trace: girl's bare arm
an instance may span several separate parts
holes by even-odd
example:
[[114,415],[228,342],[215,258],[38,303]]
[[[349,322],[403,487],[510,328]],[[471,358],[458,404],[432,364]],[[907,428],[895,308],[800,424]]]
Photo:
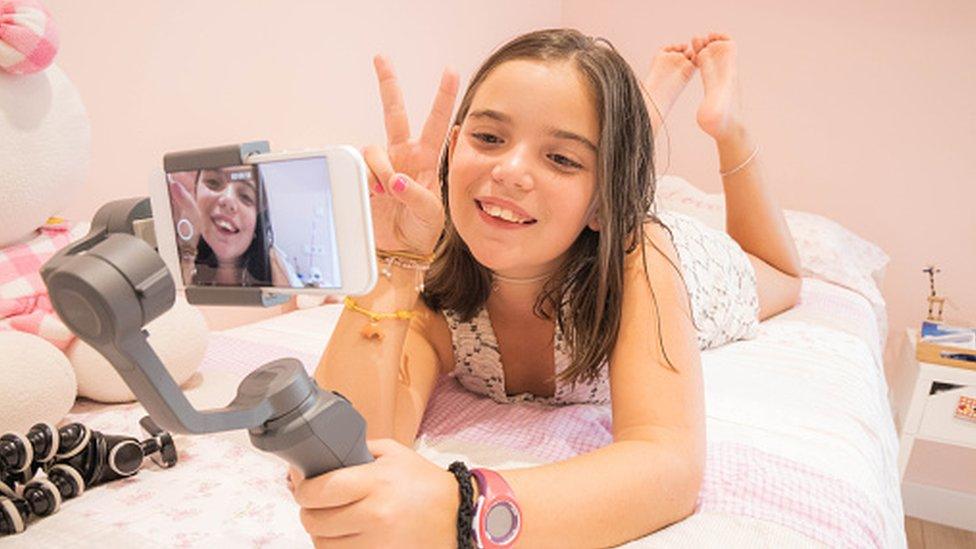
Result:
[[[374,59],[388,141],[386,148],[370,146],[363,152],[369,171],[368,182],[371,198],[371,210],[377,248],[390,252],[403,251],[424,255],[432,251],[445,223],[437,174],[438,158],[446,135],[457,90],[457,75],[448,69],[444,72],[431,111],[418,140],[412,140],[403,99],[392,65],[381,55]],[[317,369],[316,378],[320,385],[345,395],[367,421],[367,439],[394,438],[398,433],[397,410],[398,378],[415,381],[406,385],[413,406],[419,406],[421,415],[427,397],[419,398],[434,382],[439,364],[424,337],[408,336],[414,321],[384,320],[379,322],[382,339],[369,339],[361,335],[370,319],[358,312],[344,310]],[[391,278],[381,277],[371,294],[355,299],[360,307],[380,314],[418,308],[417,271],[395,266]],[[399,440],[409,446],[414,438],[403,430],[401,424]],[[415,375],[399,375],[402,363],[417,371]],[[420,313],[430,313],[420,304]]]
[[[527,469],[507,470],[502,473],[518,497],[525,522],[520,544],[529,547],[590,547],[615,545],[650,533],[690,515],[694,509],[702,480],[705,452],[705,423],[700,359],[686,291],[679,275],[663,256],[648,245],[647,254],[650,279],[657,301],[656,310],[637,252],[628,258],[620,337],[611,358],[610,372],[614,442],[606,447],[561,462]],[[651,225],[649,239],[676,264],[680,265],[666,231]],[[663,356],[659,334],[674,370],[669,367]]]
[[[394,417],[398,370],[409,325],[406,320],[382,320],[378,326],[384,336],[380,340],[364,338],[360,333],[370,321],[365,315],[344,309],[315,373],[315,380],[324,388],[337,391],[346,397],[367,421],[367,439],[393,438]],[[359,306],[379,312],[413,309],[417,301],[417,292],[414,288],[414,273],[403,269],[394,269],[392,279],[381,277],[372,293],[355,299]]]

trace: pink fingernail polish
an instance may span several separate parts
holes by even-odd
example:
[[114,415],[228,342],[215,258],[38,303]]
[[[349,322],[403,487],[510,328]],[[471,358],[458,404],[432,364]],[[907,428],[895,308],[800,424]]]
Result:
[[377,184],[375,187],[375,191],[377,194],[381,194],[385,192],[385,191],[382,185],[378,183]]
[[392,188],[397,192],[401,192],[406,189],[406,184],[403,176],[398,176]]

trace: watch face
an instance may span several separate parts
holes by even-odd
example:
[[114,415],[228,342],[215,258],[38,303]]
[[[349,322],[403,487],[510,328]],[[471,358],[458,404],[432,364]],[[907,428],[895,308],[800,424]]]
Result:
[[519,526],[519,515],[517,509],[508,502],[502,501],[493,505],[488,511],[486,517],[486,531],[493,544],[504,544],[511,541],[518,534]]

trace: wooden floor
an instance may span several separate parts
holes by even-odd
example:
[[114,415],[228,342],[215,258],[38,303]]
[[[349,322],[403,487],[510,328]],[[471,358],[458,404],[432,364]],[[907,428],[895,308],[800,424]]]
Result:
[[906,516],[905,525],[909,549],[976,549],[976,532],[957,529]]

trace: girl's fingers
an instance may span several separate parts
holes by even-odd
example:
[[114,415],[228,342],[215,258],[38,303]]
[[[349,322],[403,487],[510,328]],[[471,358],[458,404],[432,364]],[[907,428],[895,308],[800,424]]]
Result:
[[386,151],[380,147],[374,145],[370,145],[365,148],[363,152],[364,159],[372,174],[378,181],[378,186],[371,189],[378,194],[391,191],[387,184],[395,173],[393,166]]
[[439,198],[420,184],[404,174],[396,174],[386,183],[393,196],[399,201],[417,218],[422,222],[431,226],[435,226],[443,221],[443,207]]
[[378,55],[374,57],[374,67],[379,85],[384,114],[384,119],[389,146],[408,142],[410,135],[410,128],[401,91],[391,63],[385,57]]
[[[336,508],[324,509],[315,509],[301,508],[299,515],[300,521],[304,529],[311,535],[317,538],[316,547],[320,538],[325,542],[324,547],[334,548],[338,543],[349,541],[376,526],[376,520],[367,513],[363,505],[358,503]],[[362,545],[350,545],[350,547],[362,547]]]
[[458,76],[452,69],[445,69],[429,115],[422,131],[420,141],[426,146],[439,151],[445,139],[458,90]]
[[174,217],[188,220],[193,225],[198,226],[200,217],[197,211],[197,206],[194,197],[187,191],[183,185],[177,182],[170,182],[170,188],[171,202],[173,206]]
[[365,465],[338,469],[316,477],[295,481],[295,500],[302,507],[306,509],[320,509],[341,508],[360,501],[365,498],[373,491],[375,484],[373,469]]
[[195,202],[193,198],[183,185],[181,183],[170,180],[170,191],[171,195],[182,208],[190,208],[195,206]]
[[[377,194],[381,194],[385,192],[376,175],[367,163],[367,170],[366,174],[367,182],[367,187],[369,194],[371,197]],[[365,160],[366,149],[367,147],[360,147],[359,151]]]
[[376,175],[372,170],[367,167],[368,174],[367,175],[367,183],[370,196],[378,194],[384,194],[385,190],[379,181]]

